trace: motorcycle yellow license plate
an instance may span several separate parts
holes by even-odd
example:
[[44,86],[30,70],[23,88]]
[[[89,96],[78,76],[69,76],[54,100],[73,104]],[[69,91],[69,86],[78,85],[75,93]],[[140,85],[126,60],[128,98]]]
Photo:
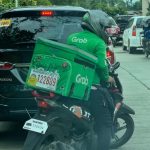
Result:
[[29,74],[28,84],[33,85],[31,86],[36,87],[49,90],[55,91],[57,86],[57,84],[59,77],[59,73],[58,75],[57,71],[53,72],[46,71],[42,71],[38,69],[32,69],[30,75]]

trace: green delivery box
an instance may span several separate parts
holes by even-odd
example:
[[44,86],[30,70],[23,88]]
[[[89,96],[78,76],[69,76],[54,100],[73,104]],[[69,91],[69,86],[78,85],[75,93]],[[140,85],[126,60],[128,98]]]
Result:
[[73,46],[52,41],[41,38],[37,40],[34,51],[27,78],[26,82],[26,86],[33,89],[45,91],[50,92],[54,92],[61,95],[69,97],[76,98],[82,100],[87,100],[89,95],[95,72],[96,62],[97,64],[97,58],[94,56],[84,51]]

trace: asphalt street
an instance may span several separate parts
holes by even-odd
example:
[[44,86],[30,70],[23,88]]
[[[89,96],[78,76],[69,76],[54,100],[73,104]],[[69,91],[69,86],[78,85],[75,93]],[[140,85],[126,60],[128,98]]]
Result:
[[123,51],[119,48],[115,48],[116,56],[117,61],[120,61],[121,65],[119,70],[118,71],[121,80],[124,88],[124,98],[125,98],[124,102],[134,109],[136,114],[133,116],[135,123],[135,130],[133,136],[129,142],[121,148],[118,149],[121,150],[150,150],[150,128],[149,130],[150,124],[150,58],[147,59],[141,52],[139,52],[135,54],[128,54],[127,52]]
[[[130,141],[120,148],[118,149],[121,150],[150,150],[150,58],[145,58],[144,54],[140,53],[133,54],[129,54],[125,51],[123,51],[121,47],[117,47],[113,50],[115,50],[116,56],[116,60],[120,62],[121,64],[120,68],[118,70],[119,76],[123,85],[124,95],[124,102],[132,108],[134,109],[136,114],[133,116],[135,123],[135,130],[133,135]],[[22,124],[6,122],[8,123],[5,123],[1,122],[0,125],[0,150],[21,150],[25,137],[26,134],[22,131]]]

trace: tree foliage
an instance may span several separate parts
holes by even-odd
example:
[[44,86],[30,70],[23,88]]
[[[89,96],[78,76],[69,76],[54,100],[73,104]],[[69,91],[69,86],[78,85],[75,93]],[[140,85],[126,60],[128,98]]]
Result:
[[[48,0],[18,0],[19,7],[20,6],[36,6],[43,5],[48,6],[52,5],[50,1]],[[0,0],[0,11],[1,11],[11,8],[15,7],[15,0]]]
[[[105,11],[109,14],[113,16],[117,14],[125,14],[127,10],[132,10],[130,9],[137,10],[141,9],[141,0],[134,3],[133,2],[132,0],[18,0],[19,4],[19,6],[26,6],[43,5],[66,5],[79,6],[90,9],[101,9]],[[0,11],[10,8],[15,6],[15,0],[4,0],[0,0],[0,2],[2,1],[2,4],[0,6]]]
[[22,6],[35,6],[38,5],[36,6],[43,5],[47,6],[51,5],[51,2],[49,0],[19,0],[19,5]]

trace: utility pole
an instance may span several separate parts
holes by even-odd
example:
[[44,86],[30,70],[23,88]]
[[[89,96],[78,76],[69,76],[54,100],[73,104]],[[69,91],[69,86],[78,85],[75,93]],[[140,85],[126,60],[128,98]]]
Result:
[[15,7],[18,7],[18,0],[15,0]]
[[107,0],[107,7],[111,7],[110,6],[109,0]]

